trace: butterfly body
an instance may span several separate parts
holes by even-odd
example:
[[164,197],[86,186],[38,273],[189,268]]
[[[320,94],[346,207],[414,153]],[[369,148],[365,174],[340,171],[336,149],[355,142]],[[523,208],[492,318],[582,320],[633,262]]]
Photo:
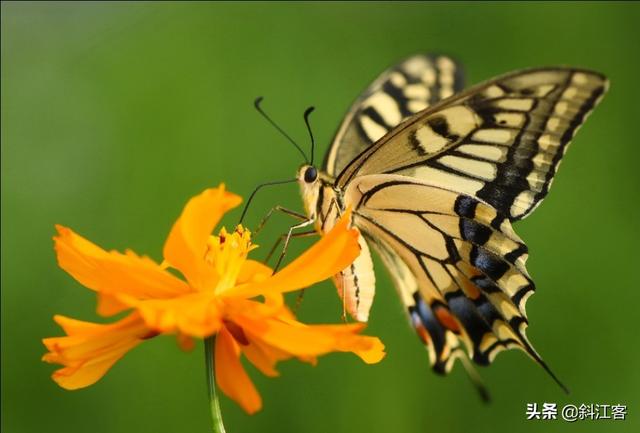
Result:
[[416,333],[428,348],[433,369],[443,374],[451,370],[455,359],[468,357],[480,365],[489,364],[502,349],[520,348],[550,372],[525,335],[528,322],[524,303],[534,290],[534,284],[526,270],[527,248],[510,224],[529,215],[546,195],[570,140],[607,89],[607,80],[599,73],[573,68],[541,68],[515,72],[491,80],[463,91],[460,67],[445,56],[417,55],[384,72],[355,102],[338,131],[321,170],[306,164],[297,173],[308,218],[314,220],[317,232],[326,233],[349,207],[352,211],[352,225],[360,229],[361,254],[351,266],[333,278],[348,312],[357,320],[366,322],[375,292],[375,280],[369,245],[377,252],[389,271]]
[[[299,169],[297,177],[307,216],[315,222],[315,228],[318,233],[322,234],[331,230],[341,215],[345,212],[348,205],[345,201],[343,192],[335,186],[331,177],[323,172],[318,172],[314,166],[304,165]],[[358,321],[366,322],[372,304],[375,287],[375,276],[370,252],[366,241],[360,236],[359,241],[361,253],[351,265],[333,278],[339,294],[344,301],[345,310]]]

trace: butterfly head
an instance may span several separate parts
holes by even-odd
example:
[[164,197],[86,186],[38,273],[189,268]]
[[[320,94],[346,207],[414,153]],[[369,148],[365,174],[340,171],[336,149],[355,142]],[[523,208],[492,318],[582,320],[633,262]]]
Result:
[[319,172],[317,168],[312,165],[304,164],[298,170],[296,178],[300,188],[302,197],[306,208],[308,212],[315,210],[315,203],[316,203],[321,185]]

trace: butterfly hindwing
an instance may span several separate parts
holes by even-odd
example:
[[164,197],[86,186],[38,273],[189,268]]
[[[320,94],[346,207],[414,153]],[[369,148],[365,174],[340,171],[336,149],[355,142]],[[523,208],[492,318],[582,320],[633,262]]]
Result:
[[462,195],[443,188],[398,175],[371,175],[357,178],[349,187],[346,193],[347,200],[356,204],[353,215],[353,221],[373,243],[391,272],[415,328],[431,350],[430,360],[435,369],[447,372],[458,353],[458,339],[465,343],[470,358],[480,365],[490,364],[499,351],[510,348],[520,348],[545,367],[544,363],[528,341],[525,333],[527,325],[525,301],[535,288],[525,269],[527,248],[511,229],[508,218],[501,216],[491,207],[470,196]]
[[439,321],[433,310],[420,293],[417,280],[402,258],[383,241],[367,235],[365,231],[364,234],[379,255],[390,273],[399,295],[407,309],[410,322],[423,344],[427,346],[430,363],[434,371],[440,374],[447,374],[452,368],[455,360],[466,355],[460,344],[460,340],[458,336]]
[[463,84],[462,68],[448,56],[429,54],[418,54],[406,59],[395,66],[384,71],[363,93],[353,104],[335,136],[324,163],[324,171],[331,176],[336,176],[356,156],[381,138],[405,119],[447,97],[462,90]]
[[337,178],[336,186],[343,188],[357,176],[373,174],[396,174],[423,180],[481,200],[512,220],[524,218],[537,206],[546,195],[567,146],[577,130],[600,99],[607,87],[607,80],[599,73],[569,68],[548,68],[516,72],[487,82],[441,102],[410,118],[353,160]]

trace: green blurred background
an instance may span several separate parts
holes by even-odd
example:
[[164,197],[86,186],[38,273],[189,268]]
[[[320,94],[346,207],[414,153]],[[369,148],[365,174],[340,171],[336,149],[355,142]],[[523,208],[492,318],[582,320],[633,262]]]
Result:
[[[637,141],[640,61],[638,57],[640,10],[639,3],[462,3],[440,4],[412,3],[161,3],[2,3],[2,430],[11,433],[42,432],[205,432],[210,430],[201,347],[185,355],[168,336],[149,341],[126,356],[102,381],[87,389],[68,393],[49,380],[53,367],[40,362],[42,337],[61,334],[50,318],[55,312],[94,321],[94,296],[56,266],[51,240],[54,223],[64,223],[105,248],[131,248],[159,259],[164,238],[188,197],[222,181],[245,198],[258,182],[290,177],[301,162],[298,153],[258,116],[251,105],[256,96],[265,95],[264,108],[306,146],[307,140],[301,113],[308,104],[317,106],[311,122],[323,152],[352,99],[383,69],[413,52],[435,51],[453,54],[465,64],[470,84],[522,67],[563,64],[592,68],[610,76],[611,90],[580,132],[543,207],[516,228],[530,247],[529,269],[539,289],[529,303],[530,339],[573,392],[566,397],[544,372],[520,352],[502,353],[491,367],[480,369],[495,399],[490,406],[482,405],[459,365],[447,379],[431,374],[425,351],[410,328],[384,270],[377,261],[379,283],[369,331],[386,342],[389,356],[380,365],[366,366],[350,355],[328,355],[315,368],[293,362],[281,364],[282,377],[272,380],[250,371],[264,399],[264,410],[249,417],[227,398],[222,401],[228,432],[469,432],[640,431],[640,375],[638,367],[638,296],[639,148]],[[527,402],[627,404],[627,421],[525,421]],[[307,321],[339,321],[342,306],[330,284],[326,283],[307,292],[299,314]],[[251,227],[273,203],[301,209],[296,186],[290,184],[259,194],[248,217]],[[256,241],[267,246],[290,222],[279,216]],[[298,241],[291,251],[299,251],[310,241]],[[238,211],[226,223],[234,224]]]

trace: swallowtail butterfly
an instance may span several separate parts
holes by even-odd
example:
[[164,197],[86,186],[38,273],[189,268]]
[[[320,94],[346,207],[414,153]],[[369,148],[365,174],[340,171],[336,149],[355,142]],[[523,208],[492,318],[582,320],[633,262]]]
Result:
[[544,67],[508,73],[463,91],[463,76],[460,65],[447,56],[417,54],[382,73],[352,105],[334,139],[320,171],[310,163],[299,168],[297,177],[308,219],[297,227],[314,224],[320,234],[327,232],[346,209],[352,208],[352,225],[359,228],[361,253],[352,265],[333,278],[348,313],[358,321],[367,321],[376,289],[370,248],[375,249],[388,269],[414,328],[428,350],[431,365],[436,372],[448,374],[457,358],[470,370],[469,358],[479,365],[487,365],[504,349],[517,348],[524,351],[556,379],[526,337],[527,319],[525,305],[535,286],[526,269],[527,247],[514,231],[511,224],[528,216],[545,198],[569,142],[607,90],[607,79],[597,72],[569,67]]

